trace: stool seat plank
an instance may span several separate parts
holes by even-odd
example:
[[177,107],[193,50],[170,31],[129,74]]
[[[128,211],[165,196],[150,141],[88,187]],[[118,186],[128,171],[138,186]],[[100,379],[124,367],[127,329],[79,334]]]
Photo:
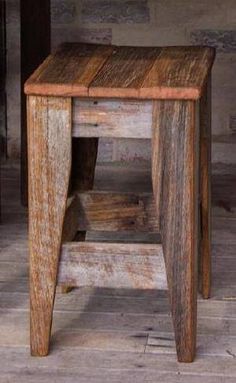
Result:
[[90,83],[109,56],[112,54],[113,48],[109,46],[100,46],[89,44],[78,44],[74,43],[66,44],[66,43],[59,46],[55,53],[49,56],[28,80],[25,86],[26,93],[34,94],[47,95],[70,96],[74,95],[81,96],[87,96],[88,92],[88,87]]
[[89,88],[89,96],[102,97],[109,93],[109,97],[118,97],[139,98],[140,89],[145,78],[151,69],[155,60],[161,52],[161,48],[133,47],[114,47],[113,53],[109,58],[93,80]]
[[141,87],[140,94],[141,98],[156,98],[165,99],[169,98],[180,99],[199,99],[202,93],[202,88],[205,83],[210,68],[214,58],[214,52],[211,48],[191,46],[192,47],[170,47],[162,48],[161,54],[157,58]]
[[38,68],[25,84],[25,92],[29,94],[51,96],[119,98],[154,99],[198,99],[201,95],[214,59],[214,48],[193,46],[159,48],[153,47],[121,47],[76,43],[65,43]]

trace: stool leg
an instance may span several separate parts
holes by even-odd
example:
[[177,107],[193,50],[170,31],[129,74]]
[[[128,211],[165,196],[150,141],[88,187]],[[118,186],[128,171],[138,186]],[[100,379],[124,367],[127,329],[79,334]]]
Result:
[[201,220],[200,224],[201,228],[200,249],[199,276],[199,289],[205,299],[210,298],[211,278],[211,94],[210,96],[211,90],[210,78],[200,101],[200,214]]
[[198,216],[197,212],[198,206],[197,200],[198,182],[197,172],[198,158],[196,151],[198,145],[197,136],[197,130],[195,124],[195,103],[191,101],[155,101],[153,109],[152,167],[153,192],[159,216],[164,255],[165,259],[168,285],[175,335],[178,360],[182,362],[192,362],[195,356],[196,340],[197,286],[197,254]]
[[41,97],[29,96],[28,101],[28,155],[29,177],[29,240],[30,262],[30,316],[31,338],[31,355],[43,356],[48,354],[54,301],[61,242],[62,229],[67,197],[71,163],[71,98]]

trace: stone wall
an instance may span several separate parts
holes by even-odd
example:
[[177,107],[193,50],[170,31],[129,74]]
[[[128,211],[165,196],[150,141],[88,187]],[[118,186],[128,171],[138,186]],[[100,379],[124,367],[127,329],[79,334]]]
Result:
[[[108,44],[139,45],[145,46],[201,44],[214,46],[218,50],[213,72],[212,98],[213,106],[212,122],[213,126],[213,162],[236,163],[236,78],[235,74],[236,64],[236,0],[230,0],[178,0],[52,0],[52,47],[63,41],[78,41]],[[19,126],[19,53],[18,0],[8,0],[9,33],[8,40],[9,50],[8,97],[10,101],[8,117],[8,151],[10,156],[19,156],[20,133]],[[112,140],[101,140],[99,152],[100,161],[142,161],[150,158],[150,142],[139,140]]]

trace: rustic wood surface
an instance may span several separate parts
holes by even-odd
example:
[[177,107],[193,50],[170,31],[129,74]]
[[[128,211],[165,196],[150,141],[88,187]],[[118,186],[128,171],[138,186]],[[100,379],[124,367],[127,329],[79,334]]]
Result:
[[197,218],[198,198],[198,185],[197,181],[198,169],[197,149],[198,145],[197,134],[198,129],[195,125],[195,105],[193,101],[154,101],[153,118],[152,166],[153,189],[160,221],[160,230],[166,267],[167,278],[171,304],[177,351],[179,361],[189,362],[193,360],[195,355],[197,302],[197,258],[198,254],[197,243],[197,236],[198,222]]
[[141,102],[136,100],[120,100],[88,99],[90,100],[74,98],[73,101],[73,126],[72,135],[75,137],[91,137],[95,136],[104,137],[140,138],[151,138],[152,101],[145,101]]
[[71,98],[39,97],[29,96],[28,101],[28,148],[29,168],[29,241],[30,263],[30,294],[31,316],[31,355],[47,355],[51,330],[53,308],[61,243],[62,230],[67,198],[71,165]]
[[41,65],[29,79],[24,87],[27,94],[72,96],[81,97],[85,96],[94,97],[140,98],[147,99],[198,99],[202,92],[206,79],[214,60],[214,49],[206,47],[169,47],[165,48],[145,47],[117,47],[70,43],[63,45]]
[[211,195],[211,125],[211,80],[209,79],[199,104],[200,118],[200,222],[201,227],[200,250],[199,277],[200,281],[200,290],[204,298],[210,298],[211,280],[211,205],[210,201]]
[[159,289],[166,289],[166,281],[165,268],[162,250],[162,246],[158,244],[126,243],[116,243],[113,238],[113,243],[105,242],[77,242],[65,243],[62,247],[58,278],[59,283],[80,287],[86,286],[114,288]]
[[[173,338],[173,331],[168,300],[165,292],[117,289],[76,289],[68,295],[56,294],[53,333],[53,352],[46,358],[32,358],[29,354],[29,319],[27,224],[27,215],[19,200],[19,166],[8,164],[2,166],[3,194],[3,219],[0,230],[0,359],[0,382],[23,383],[60,382],[97,382],[142,382],[193,383],[203,381],[207,383],[234,383],[236,378],[236,366],[235,362],[236,348],[236,267],[235,256],[236,252],[235,177],[231,168],[230,173],[213,175],[213,220],[212,235],[213,245],[212,298],[208,300],[198,299],[198,356],[193,364],[177,364]],[[108,166],[98,167],[95,180],[95,187],[124,189],[128,186],[134,190],[146,188],[149,184],[150,170]]]
[[123,231],[127,230],[141,233],[142,232],[158,232],[159,227],[156,218],[155,208],[152,193],[142,193],[138,194],[127,192],[111,192],[94,191],[87,193],[80,193],[77,195],[79,200],[78,225],[78,230],[92,230]]

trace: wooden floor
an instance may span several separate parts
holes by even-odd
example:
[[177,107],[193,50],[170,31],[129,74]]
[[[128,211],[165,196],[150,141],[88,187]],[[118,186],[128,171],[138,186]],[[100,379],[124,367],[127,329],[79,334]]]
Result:
[[[98,383],[129,382],[193,383],[197,382],[212,383],[236,383],[236,192],[236,170],[229,167],[222,170],[221,165],[217,168],[213,180],[213,284],[212,299],[204,301],[199,297],[198,308],[198,344],[196,361],[191,364],[178,364],[176,361],[171,320],[166,292],[157,291],[140,291],[81,289],[73,290],[70,294],[64,295],[58,293],[56,298],[51,355],[43,358],[34,358],[29,356],[29,326],[27,230],[27,219],[26,210],[19,205],[19,166],[5,163],[2,170],[3,193],[2,197],[3,213],[0,229],[1,240],[0,245],[0,383],[42,383],[75,383],[94,382]],[[141,168],[135,172],[118,167],[114,173],[110,166],[97,169],[96,185],[99,189],[105,180],[121,189],[125,182],[133,191],[138,188],[148,190],[151,185],[146,170]]]

